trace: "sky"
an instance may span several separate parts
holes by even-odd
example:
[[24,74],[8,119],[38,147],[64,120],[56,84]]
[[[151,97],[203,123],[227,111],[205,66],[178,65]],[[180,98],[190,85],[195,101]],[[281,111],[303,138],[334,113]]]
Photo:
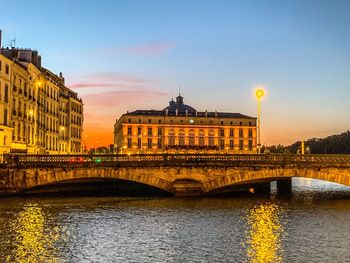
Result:
[[181,0],[76,1],[72,0],[48,1],[18,1],[13,2],[8,10],[1,6],[0,27],[3,31],[3,46],[9,46],[11,39],[16,39],[16,47],[31,48],[39,51],[43,58],[43,66],[56,73],[63,72],[67,86],[77,92],[84,102],[84,133],[89,147],[113,144],[113,126],[117,118],[128,111],[139,109],[162,109],[167,106],[170,99],[181,91],[185,103],[200,111],[211,111],[238,112],[251,116],[257,116],[257,104],[253,94],[256,87],[263,86],[267,93],[262,102],[261,123],[261,142],[266,145],[279,144],[290,144],[296,141],[316,137],[322,137],[350,130],[350,1],[294,0],[289,1]]

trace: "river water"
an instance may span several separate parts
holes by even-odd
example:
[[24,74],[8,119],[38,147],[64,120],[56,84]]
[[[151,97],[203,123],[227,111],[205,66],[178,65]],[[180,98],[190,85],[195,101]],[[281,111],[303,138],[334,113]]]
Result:
[[184,198],[154,197],[145,198],[125,197],[43,197],[0,198],[0,262],[145,262],[350,262],[350,188],[314,180],[304,179],[293,179],[293,194],[291,198],[283,199],[273,194],[269,197],[250,196],[217,198]]

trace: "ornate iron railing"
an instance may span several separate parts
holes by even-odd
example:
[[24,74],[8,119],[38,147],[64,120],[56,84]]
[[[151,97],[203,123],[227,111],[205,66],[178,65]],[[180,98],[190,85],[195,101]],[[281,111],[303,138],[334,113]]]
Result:
[[16,167],[48,167],[64,165],[75,166],[126,166],[124,165],[141,166],[146,165],[150,163],[160,165],[182,165],[199,164],[216,163],[217,165],[236,164],[260,163],[261,164],[298,164],[302,163],[309,164],[350,165],[350,154],[346,155],[307,155],[285,154],[197,154],[159,154],[111,155],[51,155],[5,154],[2,156],[3,166]]

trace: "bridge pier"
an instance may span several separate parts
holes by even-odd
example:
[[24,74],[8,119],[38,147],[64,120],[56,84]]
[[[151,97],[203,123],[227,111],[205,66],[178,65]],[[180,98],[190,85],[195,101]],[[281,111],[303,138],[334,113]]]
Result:
[[281,196],[286,196],[291,195],[292,187],[292,179],[291,177],[289,178],[285,178],[277,180],[277,194]]
[[271,191],[271,183],[269,182],[265,182],[267,183],[261,183],[253,186],[254,190],[254,194],[255,193],[259,195],[270,195]]
[[202,194],[202,185],[200,182],[193,180],[176,180],[173,185],[174,193],[176,197],[189,197],[198,196]]

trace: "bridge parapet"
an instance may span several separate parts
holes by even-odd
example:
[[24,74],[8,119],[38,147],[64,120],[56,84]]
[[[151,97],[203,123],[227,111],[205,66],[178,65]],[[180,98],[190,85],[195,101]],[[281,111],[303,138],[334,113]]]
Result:
[[335,166],[335,165],[350,166],[350,155],[308,155],[286,154],[237,154],[233,155],[229,154],[177,154],[173,155],[167,154],[153,154],[149,155],[145,154],[129,155],[18,155],[6,154],[3,157],[5,167],[55,167],[64,165],[75,166],[85,166],[89,167],[94,166],[150,166],[154,165],[158,166],[193,165],[198,165],[212,163],[219,165],[251,165],[262,164],[281,165],[304,164],[330,165]]

